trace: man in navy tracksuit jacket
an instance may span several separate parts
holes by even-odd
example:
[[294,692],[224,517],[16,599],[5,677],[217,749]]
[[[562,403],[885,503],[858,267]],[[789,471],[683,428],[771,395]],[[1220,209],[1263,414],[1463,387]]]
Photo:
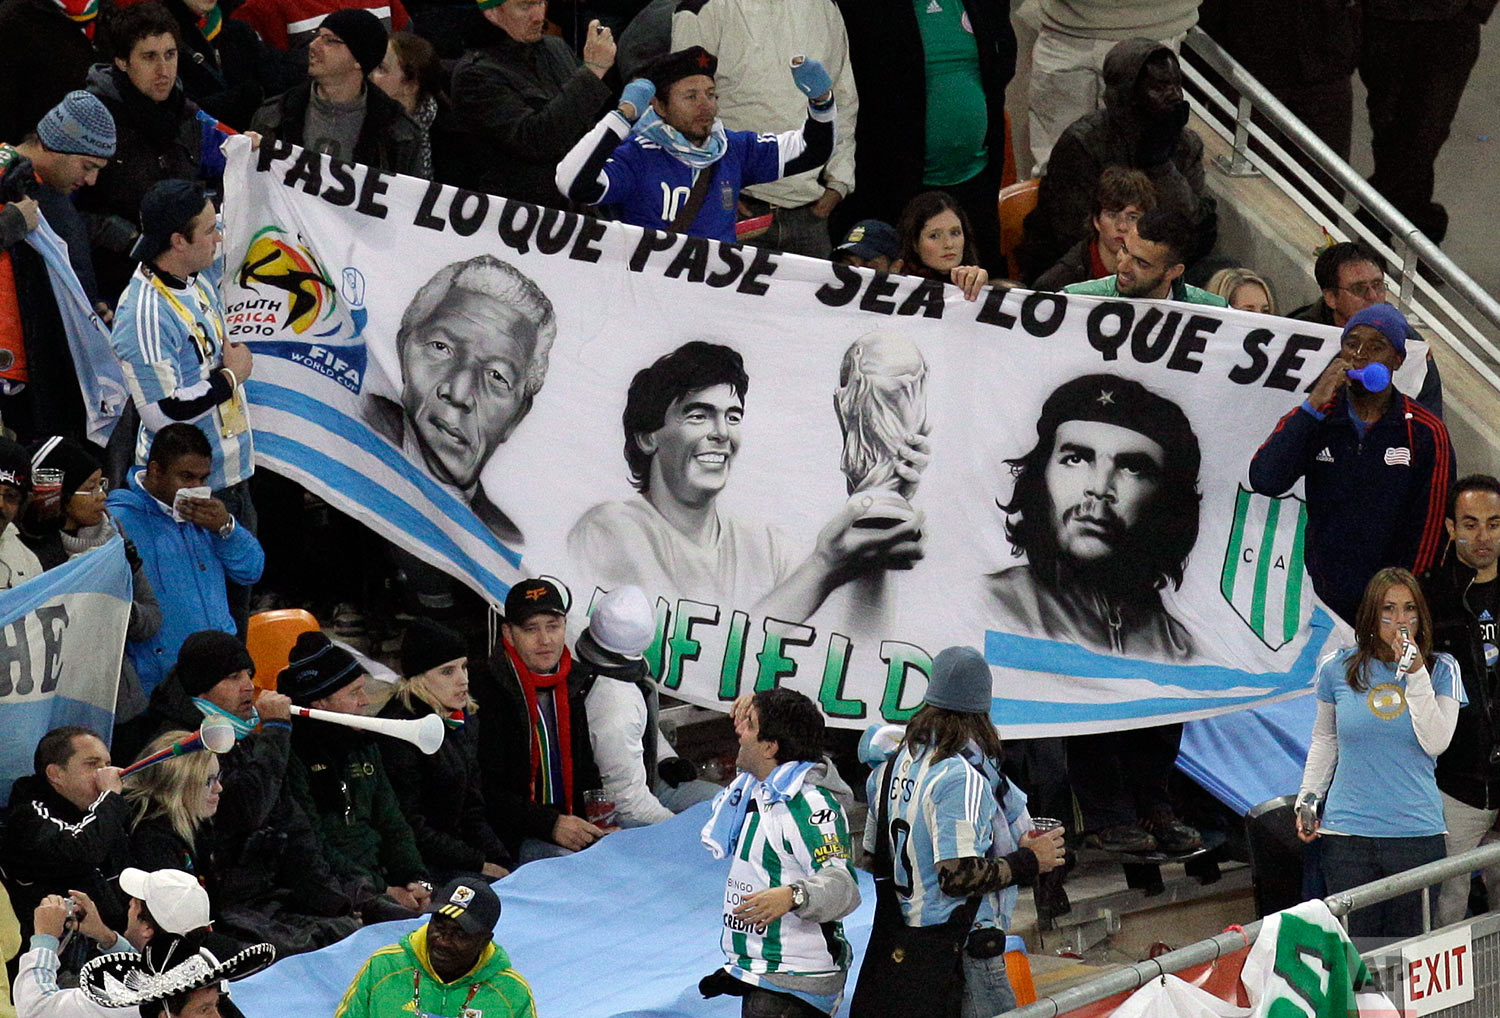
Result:
[[1390,385],[1369,387],[1347,378],[1346,371],[1380,363],[1392,372],[1404,361],[1408,322],[1394,307],[1380,303],[1354,314],[1345,325],[1341,350],[1318,379],[1304,403],[1282,418],[1253,458],[1248,472],[1253,489],[1261,494],[1277,498],[1304,477],[1307,508],[1305,563],[1317,595],[1351,625],[1368,581],[1381,567],[1400,566],[1419,574],[1431,567],[1442,550],[1448,491],[1455,477],[1455,464],[1447,430],[1437,416]]

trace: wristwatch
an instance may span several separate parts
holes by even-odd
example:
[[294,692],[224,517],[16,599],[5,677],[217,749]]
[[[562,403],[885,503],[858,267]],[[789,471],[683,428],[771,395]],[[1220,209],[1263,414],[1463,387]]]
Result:
[[792,897],[791,911],[796,911],[802,908],[807,903],[807,892],[801,883],[794,883],[790,885]]
[[217,535],[222,539],[226,539],[233,534],[236,526],[236,519],[231,515],[226,523],[217,530]]

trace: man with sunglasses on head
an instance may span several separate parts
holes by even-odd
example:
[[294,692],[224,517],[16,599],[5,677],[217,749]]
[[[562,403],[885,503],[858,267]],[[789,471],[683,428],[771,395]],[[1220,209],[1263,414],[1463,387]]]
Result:
[[[1284,416],[1250,462],[1249,477],[1254,491],[1273,498],[1286,494],[1299,478],[1305,478],[1307,514],[1305,564],[1319,598],[1351,625],[1368,580],[1382,567],[1399,566],[1419,574],[1432,567],[1444,544],[1444,513],[1456,470],[1450,440],[1442,419],[1387,381],[1404,362],[1410,326],[1404,316],[1388,304],[1378,303],[1353,313],[1345,324],[1340,348],[1297,408]],[[1386,382],[1364,373],[1359,380],[1348,377],[1351,369],[1363,372],[1378,365],[1386,369]]]

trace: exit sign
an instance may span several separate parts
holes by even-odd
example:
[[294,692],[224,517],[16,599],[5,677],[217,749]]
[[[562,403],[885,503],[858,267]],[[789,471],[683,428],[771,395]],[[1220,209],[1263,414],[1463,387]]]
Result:
[[1423,939],[1402,947],[1404,993],[1407,1014],[1420,1017],[1471,1001],[1474,997],[1475,978],[1471,926],[1465,925],[1458,929]]

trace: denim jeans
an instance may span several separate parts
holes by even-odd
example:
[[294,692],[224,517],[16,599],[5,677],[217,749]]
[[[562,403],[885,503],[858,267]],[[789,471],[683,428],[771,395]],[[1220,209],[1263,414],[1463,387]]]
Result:
[[987,959],[976,959],[965,953],[963,960],[964,989],[961,1012],[961,1018],[991,1018],[1016,1008],[1015,995],[1009,982],[1003,953]]
[[[1416,837],[1369,837],[1342,835],[1324,835],[1318,839],[1322,853],[1322,865],[1329,893],[1334,894],[1380,878],[1403,872],[1445,857],[1445,839],[1443,835]],[[1413,892],[1349,913],[1348,931],[1351,938],[1375,938],[1400,939],[1422,933],[1421,892]]]

